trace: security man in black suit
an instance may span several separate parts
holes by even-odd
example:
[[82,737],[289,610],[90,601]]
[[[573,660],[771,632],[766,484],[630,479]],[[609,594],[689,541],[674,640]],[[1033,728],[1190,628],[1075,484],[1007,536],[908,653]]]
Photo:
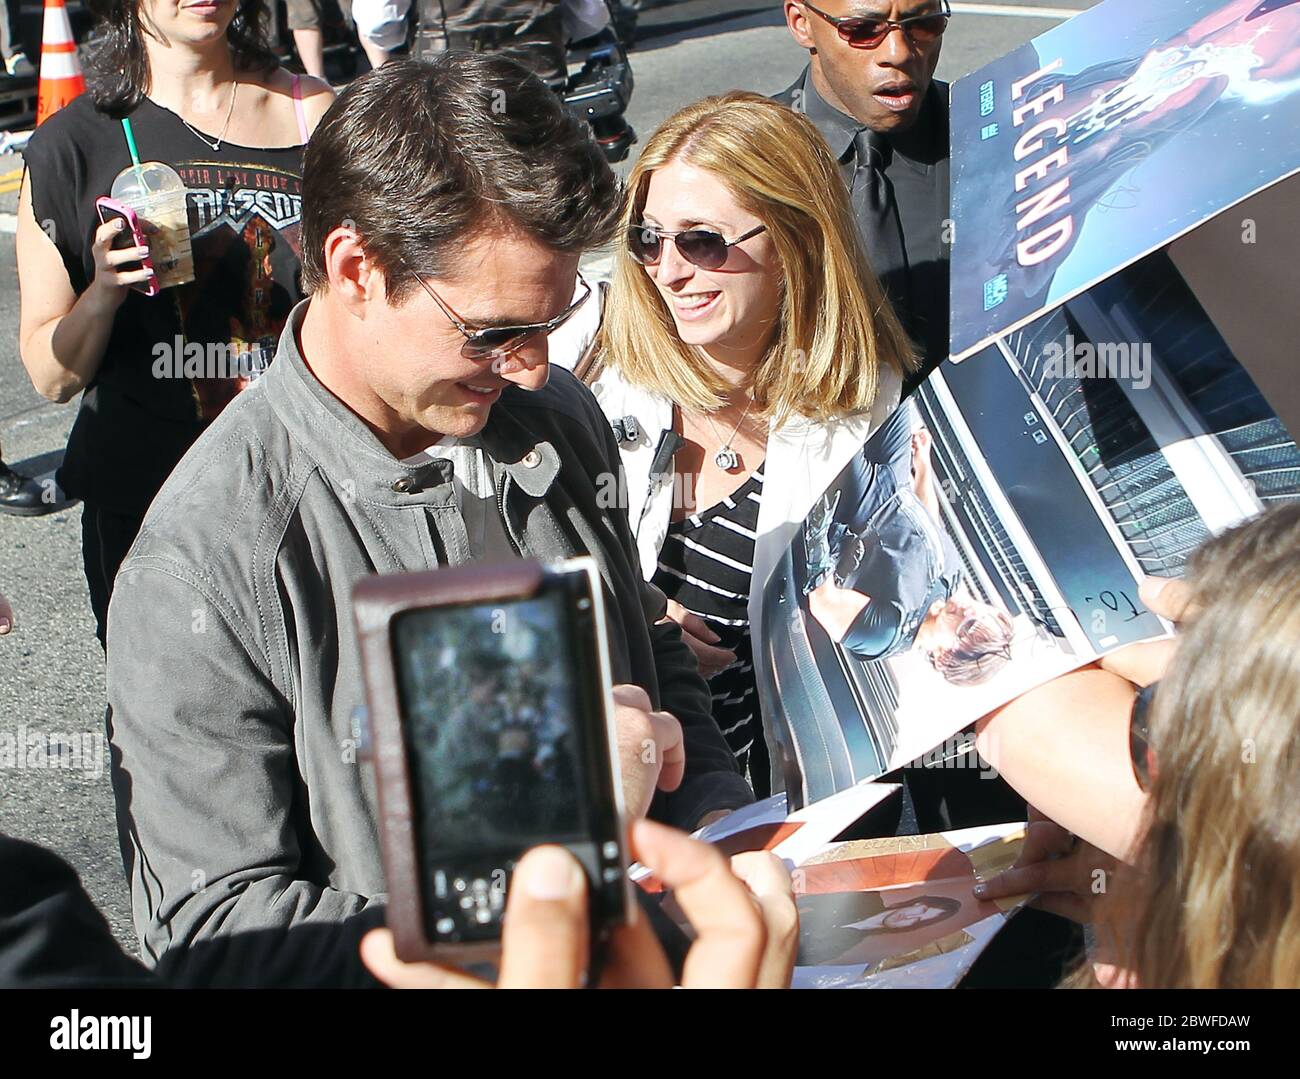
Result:
[[924,367],[906,380],[906,394],[949,354],[949,106],[947,85],[933,80],[950,11],[948,0],[816,0],[786,0],[784,11],[791,34],[809,53],[809,64],[796,82],[776,97],[813,121],[838,157],[867,253],[906,329],[917,344]]

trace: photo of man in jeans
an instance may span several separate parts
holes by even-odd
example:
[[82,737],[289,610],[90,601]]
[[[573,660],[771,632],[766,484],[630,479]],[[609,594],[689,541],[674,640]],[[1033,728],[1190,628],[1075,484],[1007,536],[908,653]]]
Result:
[[916,646],[924,652],[934,669],[954,685],[974,685],[988,680],[1009,661],[1013,627],[1007,613],[972,596],[962,582],[960,558],[942,523],[930,462],[931,434],[921,424],[915,405],[909,400],[902,405],[864,447],[851,480],[824,496],[806,525],[807,568],[804,589],[809,611],[836,643],[863,660],[881,660]]

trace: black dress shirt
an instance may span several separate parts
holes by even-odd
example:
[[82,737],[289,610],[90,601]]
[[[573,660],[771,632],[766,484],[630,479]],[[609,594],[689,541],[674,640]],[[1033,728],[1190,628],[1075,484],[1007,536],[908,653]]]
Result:
[[[949,323],[949,108],[947,83],[933,82],[928,90],[915,125],[902,134],[886,136],[893,152],[883,171],[893,190],[904,240],[905,264],[875,267],[909,335],[916,341],[923,368],[906,379],[903,393],[907,394],[948,355]],[[775,98],[806,114],[826,140],[840,164],[845,183],[851,188],[857,163],[853,138],[864,125],[826,102],[816,89],[807,66],[797,82]],[[864,236],[868,251],[873,248]]]

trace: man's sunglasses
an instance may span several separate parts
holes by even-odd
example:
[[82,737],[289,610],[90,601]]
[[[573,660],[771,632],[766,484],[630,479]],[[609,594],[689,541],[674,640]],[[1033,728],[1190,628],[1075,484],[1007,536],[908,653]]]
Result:
[[496,327],[474,328],[462,321],[419,274],[408,266],[408,270],[434,301],[448,319],[465,338],[461,351],[462,356],[473,361],[484,361],[507,357],[539,336],[548,336],[571,318],[591,294],[591,287],[579,273],[578,279],[583,288],[583,294],[564,311],[547,322]]
[[628,227],[628,251],[638,263],[648,266],[656,265],[661,260],[664,240],[672,240],[683,259],[694,265],[707,270],[719,269],[727,262],[730,248],[765,231],[766,226],[761,225],[730,241],[710,230],[696,229],[673,232],[657,229],[647,225]]
[[873,16],[835,17],[802,0],[798,0],[801,5],[816,14],[836,28],[840,37],[852,47],[860,49],[873,49],[880,45],[894,28],[898,28],[914,44],[927,44],[937,39],[945,32],[951,12],[948,0],[942,0],[942,11],[912,16],[896,21]]

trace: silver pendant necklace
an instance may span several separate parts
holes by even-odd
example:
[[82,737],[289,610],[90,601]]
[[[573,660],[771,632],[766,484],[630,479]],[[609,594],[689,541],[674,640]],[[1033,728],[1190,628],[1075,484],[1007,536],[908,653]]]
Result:
[[207,136],[200,132],[181,116],[182,124],[193,134],[214,151],[219,151],[224,140],[234,111],[238,86],[239,81],[235,80],[232,85],[232,90],[229,107],[225,121],[215,142],[210,140]]
[[[745,420],[753,403],[752,396],[739,421],[731,434],[721,446],[714,456],[714,461],[718,468],[724,471],[731,472],[740,467],[740,456],[731,448],[731,444]],[[719,433],[710,415],[705,414],[705,418],[714,434],[716,439]]]

